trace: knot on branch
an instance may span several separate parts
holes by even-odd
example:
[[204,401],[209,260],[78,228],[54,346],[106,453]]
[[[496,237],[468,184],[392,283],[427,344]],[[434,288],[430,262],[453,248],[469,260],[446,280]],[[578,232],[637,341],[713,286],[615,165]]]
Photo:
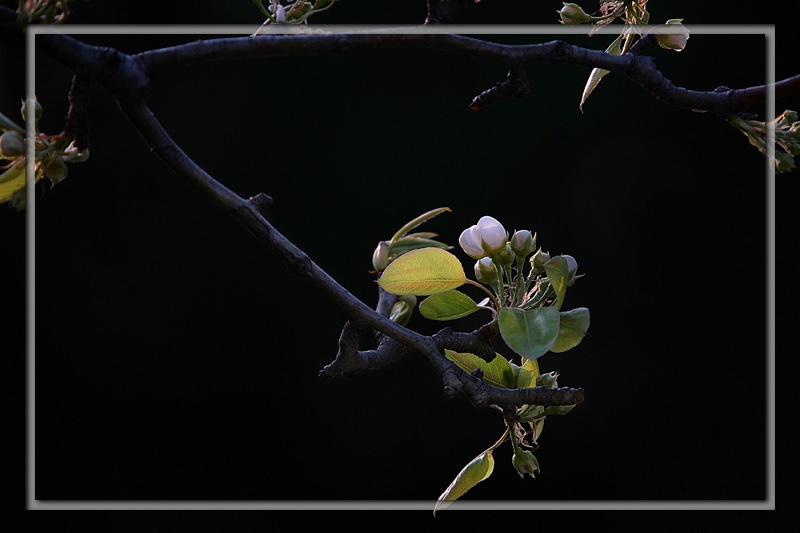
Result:
[[142,98],[149,88],[149,75],[133,57],[113,48],[102,48],[100,54],[103,65],[99,70],[97,80],[114,94],[118,100],[130,100]]
[[256,209],[260,211],[267,207],[271,206],[273,203],[273,198],[265,193],[259,193],[254,196],[250,197],[248,200]]
[[562,40],[556,40],[549,43],[549,49],[547,52],[547,57],[549,58],[549,62],[554,65],[559,65],[567,63],[569,56],[569,52],[570,48],[569,44]]

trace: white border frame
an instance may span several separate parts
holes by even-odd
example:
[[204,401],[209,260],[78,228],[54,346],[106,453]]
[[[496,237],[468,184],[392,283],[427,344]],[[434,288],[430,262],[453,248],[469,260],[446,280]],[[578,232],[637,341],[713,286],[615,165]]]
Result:
[[[35,197],[33,164],[26,166],[27,299],[26,303],[27,335],[27,405],[26,508],[30,510],[355,510],[434,510],[435,501],[269,501],[235,502],[187,501],[144,502],[60,501],[35,500],[35,338]],[[768,162],[774,159],[775,126],[767,122],[767,154],[765,161],[767,196],[767,310],[767,364],[766,499],[745,501],[540,501],[454,501],[446,509],[500,510],[775,510],[775,202],[775,173]],[[129,26],[107,25],[42,26],[31,25],[26,30],[26,71],[27,139],[34,138],[35,66],[35,37],[40,34],[65,34],[76,35],[99,34],[138,35],[250,35],[256,30],[256,26]],[[584,35],[588,33],[586,26],[541,25],[469,26],[460,25],[395,27],[381,26],[338,26],[313,26],[332,32],[433,33],[477,34]],[[766,42],[766,118],[775,117],[775,25],[729,26],[686,25],[692,34],[764,35]],[[34,161],[33,143],[28,142],[27,161]],[[619,26],[606,26],[601,33],[619,33]],[[653,30],[658,33],[673,33],[662,26]]]

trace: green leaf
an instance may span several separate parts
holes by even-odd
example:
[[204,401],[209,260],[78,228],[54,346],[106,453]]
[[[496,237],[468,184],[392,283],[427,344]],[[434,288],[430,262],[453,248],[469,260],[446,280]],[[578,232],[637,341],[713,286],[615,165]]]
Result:
[[501,335],[506,344],[518,354],[529,359],[535,359],[547,352],[557,339],[559,328],[559,311],[553,307],[545,307],[526,310],[505,307],[501,309],[497,319]]
[[[597,86],[601,80],[609,71],[604,69],[594,68],[591,72],[586,84],[581,99],[580,106],[581,112],[583,109],[583,105],[588,97]],[[605,52],[619,55],[621,51],[621,42],[624,34],[620,34],[605,51]]]
[[429,247],[410,251],[394,260],[385,270],[378,283],[384,290],[390,293],[400,295],[408,294],[417,295],[429,295],[443,292],[457,288],[467,281],[460,261],[452,254],[442,249]]
[[557,353],[566,351],[578,345],[586,335],[590,321],[590,316],[589,309],[583,307],[560,313],[560,320],[558,336],[555,343],[551,346],[550,350]]
[[513,388],[517,386],[517,380],[519,367],[513,368],[517,365],[512,365],[509,361],[498,353],[490,363],[474,354],[468,353],[461,353],[445,349],[445,355],[447,359],[453,362],[463,370],[470,373],[476,368],[483,370],[483,381],[491,385],[504,388]]
[[517,388],[528,388],[535,385],[535,380],[540,374],[540,372],[537,361],[534,359],[523,358],[523,364],[520,370],[517,382]]
[[445,508],[451,502],[459,498],[469,490],[492,474],[494,466],[494,461],[491,448],[482,453],[466,465],[450,485],[439,497],[434,509],[434,516],[437,510]]
[[395,256],[401,255],[415,249],[425,248],[426,247],[432,247],[445,249],[449,247],[447,244],[432,239],[415,237],[404,237],[394,242],[390,243],[389,254]]
[[451,212],[451,209],[447,207],[434,209],[419,216],[406,224],[390,239],[390,243],[394,243],[413,229],[444,212]]
[[468,316],[479,309],[476,303],[468,296],[456,290],[452,290],[432,295],[427,298],[420,303],[419,308],[420,313],[425,317],[432,320],[452,320]]
[[557,298],[556,309],[560,310],[565,296],[569,275],[568,268],[569,268],[567,260],[562,256],[556,256],[549,260],[544,266],[547,276],[550,281],[551,287],[555,290]]

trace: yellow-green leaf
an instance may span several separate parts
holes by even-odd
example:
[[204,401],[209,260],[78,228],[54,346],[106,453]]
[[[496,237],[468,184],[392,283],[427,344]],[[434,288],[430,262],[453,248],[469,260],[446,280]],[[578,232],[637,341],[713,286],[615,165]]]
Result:
[[498,353],[490,363],[474,354],[468,353],[461,353],[445,349],[445,355],[447,359],[453,362],[463,370],[470,373],[476,368],[480,368],[483,372],[483,381],[491,385],[503,388],[513,388],[517,386],[516,382],[519,368],[514,369],[507,359],[506,359]]
[[535,381],[540,374],[538,363],[536,359],[530,359],[522,357],[523,363],[520,371],[517,383],[517,388],[530,388],[532,383],[535,387]]
[[439,497],[434,509],[434,516],[437,510],[445,508],[450,503],[460,497],[473,487],[490,476],[492,474],[494,466],[494,461],[491,448],[482,453],[466,465],[450,485]]
[[438,248],[429,247],[410,251],[397,258],[386,268],[378,282],[383,289],[392,294],[431,295],[454,289],[464,284],[466,279],[461,263],[453,254]]
[[0,175],[0,203],[4,203],[11,200],[14,193],[25,188],[25,160],[22,158]]

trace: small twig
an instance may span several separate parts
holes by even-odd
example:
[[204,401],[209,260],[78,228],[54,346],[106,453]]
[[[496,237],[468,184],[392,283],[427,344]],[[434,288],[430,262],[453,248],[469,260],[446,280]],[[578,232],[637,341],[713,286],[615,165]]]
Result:
[[82,75],[77,74],[73,76],[72,85],[68,97],[70,104],[66,124],[64,128],[65,132],[74,136],[74,140],[78,149],[82,150],[90,146],[89,135],[88,95],[90,80]]
[[511,97],[521,98],[530,95],[530,88],[524,66],[517,66],[509,70],[506,81],[498,83],[493,87],[483,92],[474,98],[470,104],[470,109],[477,110],[484,106],[499,100]]

